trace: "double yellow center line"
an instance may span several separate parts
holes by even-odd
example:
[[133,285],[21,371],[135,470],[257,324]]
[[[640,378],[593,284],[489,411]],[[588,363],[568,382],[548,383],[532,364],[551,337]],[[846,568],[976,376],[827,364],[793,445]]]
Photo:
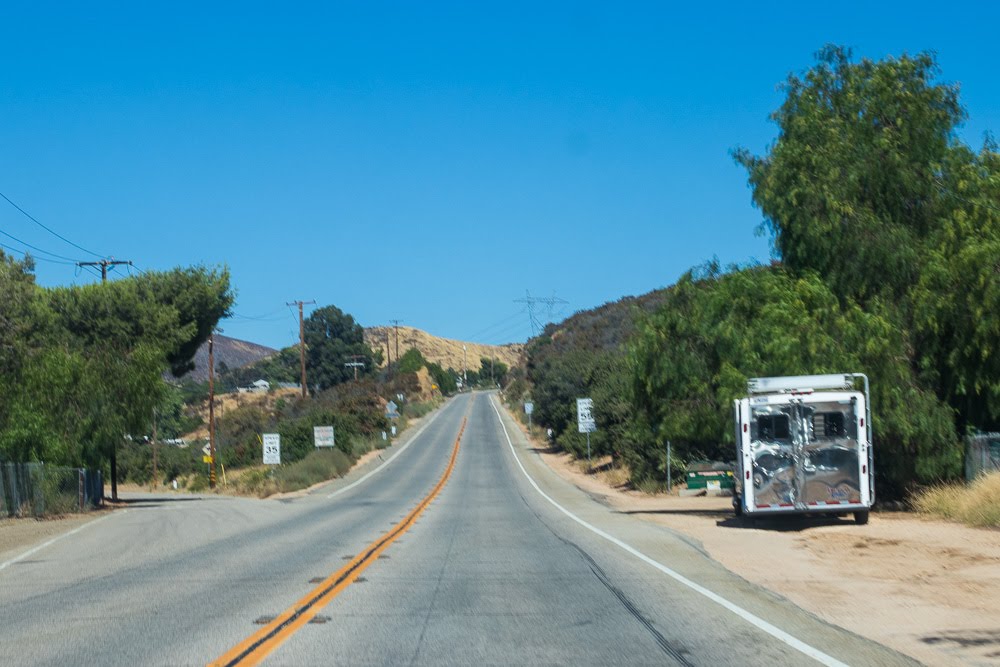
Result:
[[367,547],[342,568],[328,577],[313,590],[262,628],[215,660],[207,664],[211,667],[221,667],[257,665],[311,619],[350,584],[396,540],[407,531],[443,488],[454,468],[461,440],[466,424],[464,417],[447,466],[434,488],[405,518]]

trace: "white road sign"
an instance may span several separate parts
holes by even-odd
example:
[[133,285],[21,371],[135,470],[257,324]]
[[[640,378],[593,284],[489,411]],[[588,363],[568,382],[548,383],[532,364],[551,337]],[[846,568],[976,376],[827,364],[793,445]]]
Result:
[[534,408],[533,402],[525,402],[524,405],[524,409],[525,413],[529,415],[533,414],[533,410]]
[[280,434],[274,433],[265,433],[262,438],[263,446],[263,463],[267,465],[280,465],[281,461],[280,452]]
[[334,426],[314,426],[314,439],[315,447],[335,447],[335,441]]
[[589,398],[582,398],[577,400],[578,430],[581,433],[588,433],[596,431],[596,422],[592,414],[593,404],[593,400]]

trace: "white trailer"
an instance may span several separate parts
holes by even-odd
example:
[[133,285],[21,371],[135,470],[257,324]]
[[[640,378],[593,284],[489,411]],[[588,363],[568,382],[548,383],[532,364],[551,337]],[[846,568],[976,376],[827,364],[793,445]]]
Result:
[[[759,378],[748,380],[748,396],[734,401],[736,449],[736,487],[733,503],[737,515],[756,517],[786,514],[852,513],[858,525],[866,523],[875,497],[874,489],[872,436],[868,378],[862,373]],[[863,381],[863,391],[857,388],[858,381]]]

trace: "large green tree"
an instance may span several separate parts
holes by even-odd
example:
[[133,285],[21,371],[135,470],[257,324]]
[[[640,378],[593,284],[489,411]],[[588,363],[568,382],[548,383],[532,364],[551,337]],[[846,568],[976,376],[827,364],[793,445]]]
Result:
[[163,372],[190,367],[191,356],[230,307],[233,299],[227,272],[196,268],[144,274],[133,278],[94,285],[32,290],[28,312],[21,316],[22,341],[16,351],[17,370],[10,383],[18,389],[3,396],[5,421],[0,421],[0,456],[14,460],[42,460],[50,463],[95,466],[111,463],[113,496],[116,490],[114,470],[117,447],[124,438],[147,432],[156,405],[164,398]]
[[344,365],[349,362],[365,364],[357,369],[359,377],[375,373],[375,359],[373,351],[364,341],[364,330],[352,317],[335,306],[329,305],[315,310],[305,321],[304,328],[308,381],[311,386],[321,391],[354,378],[355,369]]
[[867,308],[876,309],[909,335],[905,353],[920,371],[921,380],[955,409],[958,428],[1000,429],[1000,357],[995,344],[1000,331],[1000,273],[997,269],[1000,245],[1000,157],[989,139],[978,153],[960,141],[955,130],[965,117],[956,85],[938,81],[938,67],[932,54],[854,62],[848,50],[828,46],[818,54],[818,63],[801,76],[790,76],[785,85],[786,100],[772,117],[779,126],[779,136],[764,157],[739,149],[735,158],[747,168],[755,204],[761,209],[777,255],[788,270],[817,272],[841,300],[854,299]]
[[853,62],[848,49],[829,45],[817,54],[817,64],[800,76],[792,74],[784,84],[785,102],[772,115],[780,130],[767,155],[756,156],[746,149],[737,150],[734,157],[747,169],[755,203],[764,215],[764,229],[770,232],[777,255],[792,270],[815,270],[838,295],[866,301],[879,293],[901,297],[919,275],[923,245],[949,207],[940,190],[941,169],[955,143],[955,128],[964,118],[956,85],[936,82],[937,66],[932,54]]

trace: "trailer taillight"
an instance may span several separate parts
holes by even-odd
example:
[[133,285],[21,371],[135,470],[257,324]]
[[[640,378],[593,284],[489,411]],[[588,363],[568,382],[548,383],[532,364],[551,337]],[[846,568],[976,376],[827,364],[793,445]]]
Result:
[[748,429],[748,424],[744,423],[743,426],[743,432],[746,433]]
[[862,474],[867,474],[867,466],[865,465],[863,465],[862,470]]
[[746,471],[746,479],[749,480],[750,478],[750,470]]
[[864,418],[863,416],[860,420],[860,425],[863,429],[864,425]]

